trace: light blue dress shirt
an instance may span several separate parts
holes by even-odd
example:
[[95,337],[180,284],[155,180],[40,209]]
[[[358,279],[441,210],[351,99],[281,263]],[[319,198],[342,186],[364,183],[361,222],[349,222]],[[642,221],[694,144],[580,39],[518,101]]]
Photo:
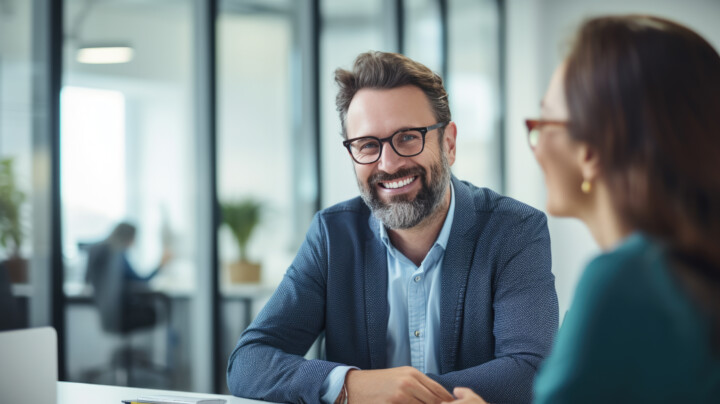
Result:
[[[388,283],[387,295],[389,307],[389,314],[387,332],[387,367],[412,366],[423,373],[439,373],[439,342],[441,285],[440,274],[454,216],[455,202],[454,189],[451,182],[451,202],[445,221],[436,241],[419,267],[393,246],[384,226],[380,226],[380,237],[387,249]],[[322,401],[327,404],[332,404],[341,391],[347,371],[358,368],[350,366],[338,366],[331,371],[322,386]]]

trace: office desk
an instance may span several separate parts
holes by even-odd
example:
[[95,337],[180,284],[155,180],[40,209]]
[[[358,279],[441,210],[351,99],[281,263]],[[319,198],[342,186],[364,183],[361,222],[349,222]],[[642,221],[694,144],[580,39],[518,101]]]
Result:
[[[225,302],[238,302],[242,304],[244,309],[244,320],[241,327],[242,330],[246,329],[254,318],[253,314],[254,310],[254,302],[268,299],[274,292],[277,286],[270,286],[262,284],[223,284],[220,288],[220,293],[221,299]],[[92,286],[82,282],[64,282],[64,290],[68,303],[92,304],[93,291]],[[165,283],[160,285],[150,283],[151,291],[160,292],[166,295],[173,301],[184,300],[188,300],[192,298],[195,292],[193,286],[183,285],[178,286],[171,283]],[[14,285],[13,293],[17,296],[24,294],[28,296],[30,288],[25,287],[26,285]]]
[[221,398],[226,400],[228,404],[236,404],[265,403],[264,402],[225,395],[220,395],[147,389],[88,384],[65,382],[58,382],[57,397],[57,404],[95,404],[99,403],[120,404],[122,400],[135,399],[139,396],[152,395],[171,395],[189,397]]

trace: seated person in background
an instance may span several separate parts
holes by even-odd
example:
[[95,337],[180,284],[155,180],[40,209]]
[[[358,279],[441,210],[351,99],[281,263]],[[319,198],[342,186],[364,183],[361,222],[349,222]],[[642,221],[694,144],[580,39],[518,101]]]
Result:
[[154,325],[156,321],[156,315],[155,304],[149,292],[147,284],[171,258],[170,253],[165,250],[160,265],[154,271],[147,275],[143,276],[134,271],[127,258],[127,251],[135,240],[136,228],[131,224],[123,222],[118,224],[106,239],[91,246],[88,252],[87,269],[87,280],[94,288],[94,298],[101,311],[104,328],[108,330],[124,332]]
[[[550,241],[544,214],[515,200],[455,178],[449,168],[455,162],[457,126],[451,120],[447,94],[441,78],[419,63],[399,54],[372,52],[359,55],[352,71],[337,69],[335,78],[340,88],[337,101],[345,144],[353,164],[361,196],[320,211],[315,217],[303,245],[272,298],[242,336],[228,362],[228,386],[234,395],[280,402],[358,402],[377,403],[390,401],[438,403],[452,398],[447,389],[468,384],[497,402],[529,402],[535,370],[548,352],[558,325],[558,309],[550,258]],[[325,360],[305,360],[303,356],[322,332],[327,352]]]
[[[720,110],[720,56],[704,39],[689,29],[667,20],[646,16],[592,18],[584,24],[566,61],[557,69],[543,102],[542,120],[528,122],[530,144],[545,175],[548,192],[547,210],[554,215],[580,218],[605,252],[590,263],[582,275],[571,307],[560,330],[552,352],[540,370],[535,386],[536,403],[674,402],[697,403],[720,403],[720,169],[720,134],[717,127]],[[467,389],[456,389],[460,404],[485,402]]]

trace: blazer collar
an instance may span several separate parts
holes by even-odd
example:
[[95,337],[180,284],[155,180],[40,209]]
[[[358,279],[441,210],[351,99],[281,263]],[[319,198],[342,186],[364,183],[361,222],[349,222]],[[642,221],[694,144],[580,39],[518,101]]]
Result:
[[364,262],[362,268],[364,272],[364,291],[365,315],[368,339],[368,350],[370,354],[370,369],[381,369],[386,367],[387,359],[387,345],[386,341],[389,311],[387,296],[388,276],[386,248],[379,238],[371,237],[366,240]]
[[462,325],[467,284],[479,235],[484,225],[483,221],[479,219],[475,206],[475,201],[469,185],[458,180],[453,175],[452,179],[455,191],[456,203],[452,230],[445,253],[441,274],[441,298],[440,321],[443,326],[440,330],[440,373],[444,374],[455,369]]

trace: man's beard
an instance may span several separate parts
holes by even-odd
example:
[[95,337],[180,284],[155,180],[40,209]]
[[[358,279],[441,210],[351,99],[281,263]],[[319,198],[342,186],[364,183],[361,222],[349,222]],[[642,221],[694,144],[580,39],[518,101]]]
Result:
[[[449,185],[451,177],[450,168],[446,156],[441,151],[439,163],[430,166],[432,183],[428,184],[427,170],[419,166],[403,169],[393,174],[381,172],[374,174],[368,179],[367,183],[362,183],[358,178],[358,183],[362,198],[377,219],[389,229],[395,230],[402,229],[408,229],[416,226],[436,210],[442,202]],[[399,195],[391,197],[389,202],[382,201],[379,197],[377,187],[379,182],[390,181],[410,176],[417,177],[416,181],[421,181],[421,188],[413,200],[407,195]]]

